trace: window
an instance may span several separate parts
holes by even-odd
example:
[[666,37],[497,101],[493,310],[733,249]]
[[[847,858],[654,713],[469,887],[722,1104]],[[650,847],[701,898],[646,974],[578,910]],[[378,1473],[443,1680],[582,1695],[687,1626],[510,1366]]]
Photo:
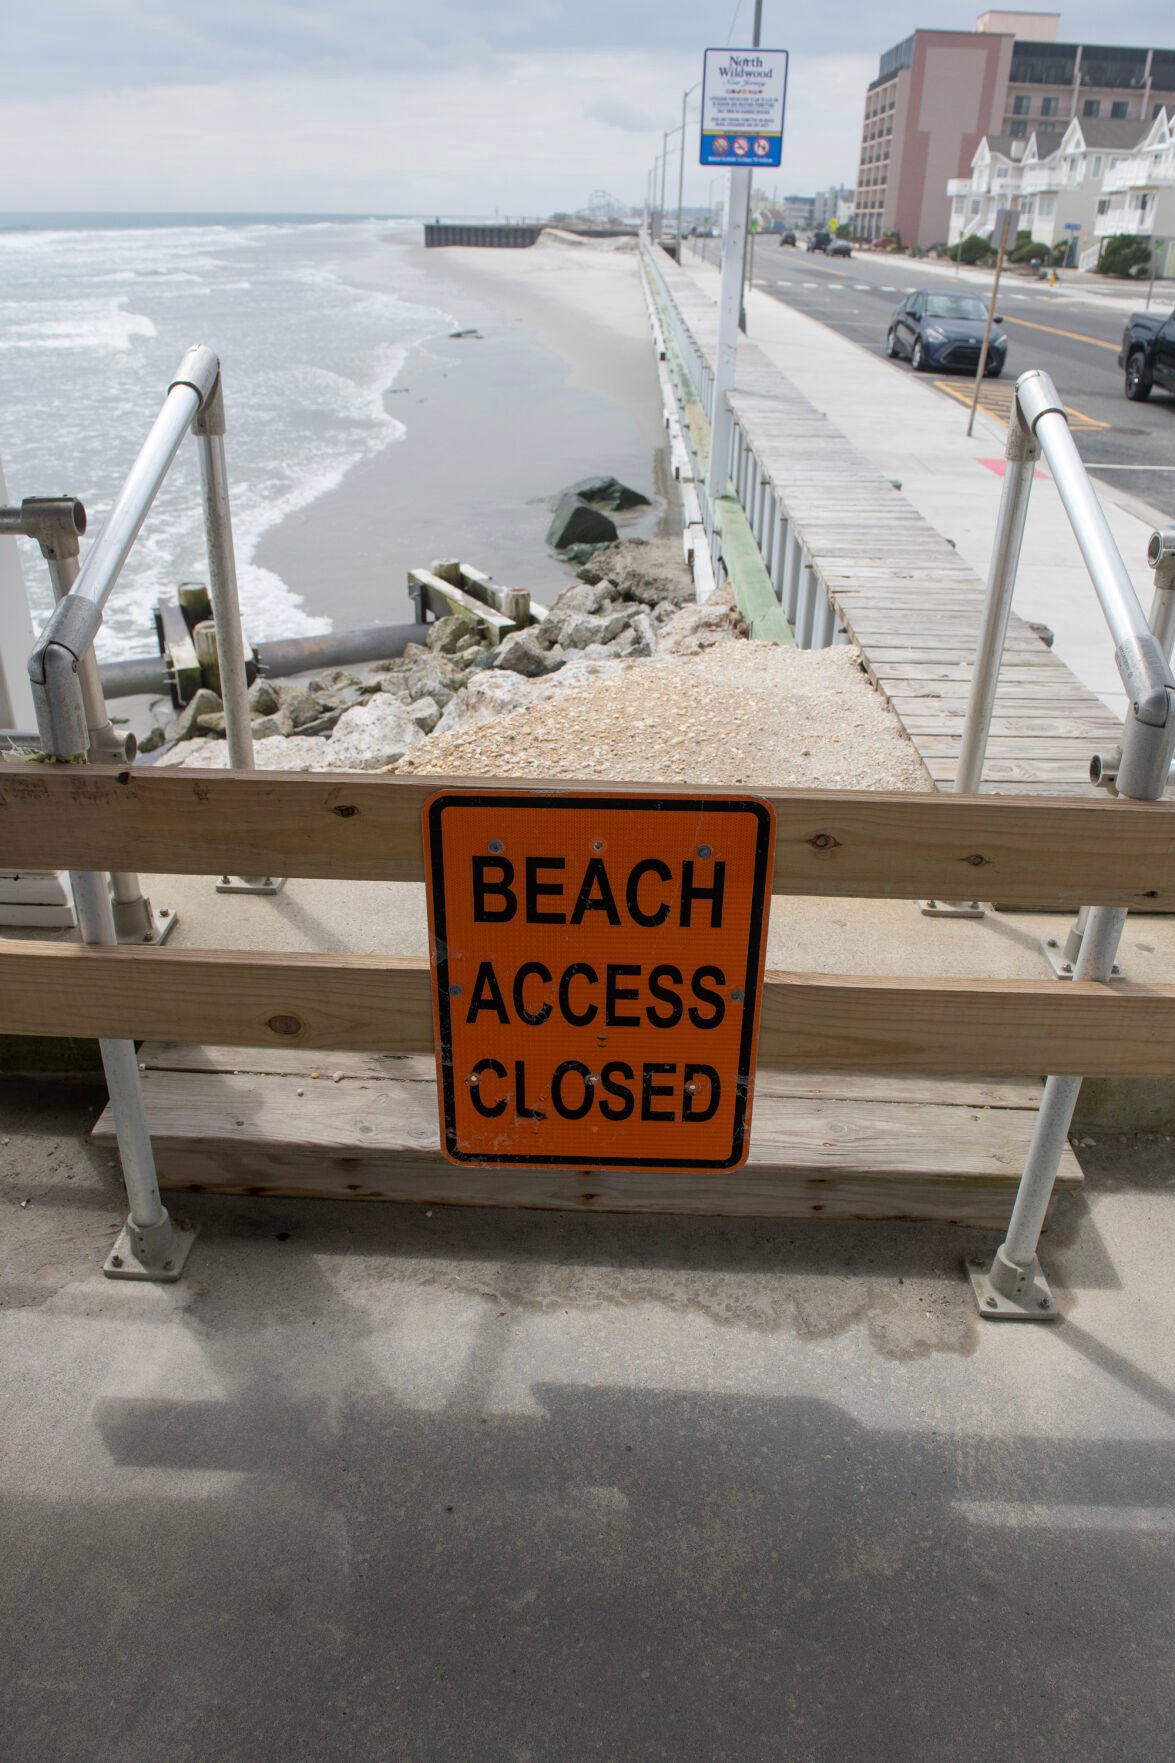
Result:
[[1126,119],[1128,114],[1128,105],[1126,100],[1117,100],[1112,102],[1111,107],[1111,117],[1115,119]]
[[1102,174],[1102,168],[1103,160],[1101,155],[1096,155],[1093,157],[1092,170],[1092,174],[1095,179],[1099,179]]
[[[1023,138],[1027,132],[1027,123],[1022,119],[1017,119],[1012,121],[1010,128],[1010,135],[1014,138]],[[1002,169],[997,172],[997,176],[1007,176],[1007,171]]]
[[1043,219],[1052,217],[1055,212],[1055,197],[1049,195],[1040,198],[1038,210],[1039,217]]
[[1017,95],[1013,98],[1012,109],[1014,115],[1026,115],[1030,114],[1030,97],[1027,95]]
[[1042,98],[1041,109],[1041,115],[1044,117],[1055,117],[1058,113],[1059,100],[1056,96]]
[[1098,201],[1097,208],[1097,215],[1101,216],[1107,213],[1110,205],[1108,198],[1103,198]]
[[1083,102],[1082,112],[1083,116],[1090,118],[1096,118],[1100,116],[1101,105],[1099,99],[1088,99]]

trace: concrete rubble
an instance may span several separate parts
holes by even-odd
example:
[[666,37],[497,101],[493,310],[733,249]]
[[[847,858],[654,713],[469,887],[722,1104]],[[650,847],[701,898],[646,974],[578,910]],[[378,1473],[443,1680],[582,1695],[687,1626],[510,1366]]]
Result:
[[[445,616],[430,627],[427,647],[410,643],[402,656],[374,663],[360,672],[340,668],[298,683],[258,679],[248,693],[257,766],[266,769],[390,769],[428,735],[486,723],[559,690],[580,686],[635,661],[697,654],[716,643],[743,640],[747,630],[727,590],[701,608],[694,603],[692,582],[675,541],[630,540],[598,549],[573,583],[559,594],[542,620],[493,642],[489,629],[464,616]],[[218,768],[227,766],[223,706],[217,695],[203,688],[158,738],[175,744],[157,763]]]

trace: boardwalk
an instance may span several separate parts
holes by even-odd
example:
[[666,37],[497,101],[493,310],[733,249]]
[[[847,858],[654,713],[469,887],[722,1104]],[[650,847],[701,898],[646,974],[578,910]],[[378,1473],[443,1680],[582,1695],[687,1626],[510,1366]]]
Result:
[[[831,600],[841,625],[859,646],[865,668],[899,717],[937,788],[952,788],[985,594],[983,581],[889,480],[750,342],[741,343],[731,408],[742,436],[802,548],[805,561]],[[1030,625],[1012,614],[983,775],[984,791],[1038,794],[1088,792],[1089,757],[1121,740],[1121,725],[1099,699],[1044,645]],[[717,302],[662,253],[655,265],[698,352],[712,371],[717,336]]]

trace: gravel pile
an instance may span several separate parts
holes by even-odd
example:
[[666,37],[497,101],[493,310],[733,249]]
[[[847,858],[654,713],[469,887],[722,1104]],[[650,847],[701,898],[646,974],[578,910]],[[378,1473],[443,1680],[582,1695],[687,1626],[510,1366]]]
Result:
[[725,642],[698,654],[624,663],[608,676],[579,684],[487,723],[431,735],[417,743],[396,769],[400,772],[516,777],[549,776],[785,787],[927,791],[932,787],[917,755],[881,696],[868,683],[851,648],[803,651],[747,641]]

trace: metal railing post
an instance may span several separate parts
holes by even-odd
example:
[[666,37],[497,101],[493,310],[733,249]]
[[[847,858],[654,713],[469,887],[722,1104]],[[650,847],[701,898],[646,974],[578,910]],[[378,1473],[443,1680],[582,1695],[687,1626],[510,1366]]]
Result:
[[[1026,423],[1032,428],[1048,461],[1116,645],[1115,661],[1131,699],[1116,776],[1118,794],[1142,801],[1161,799],[1167,786],[1175,750],[1175,682],[1166,658],[1165,643],[1147,624],[1123,562],[1069,432],[1047,375],[1023,376],[1016,389]],[[1045,1320],[1058,1313],[1037,1258],[1037,1245],[1081,1087],[1081,1076],[1049,1076],[1005,1240],[988,1268],[973,1262],[968,1269],[982,1317]],[[1125,907],[1094,906],[1084,910],[1084,932],[1074,966],[1073,981],[1109,982],[1114,972],[1116,951],[1128,916]],[[1166,568],[1168,557],[1175,559],[1175,534],[1168,546],[1162,535],[1154,535],[1147,557],[1156,566],[1156,588],[1165,591],[1175,580]]]
[[[26,497],[21,504],[18,523],[11,528],[37,541],[47,566],[56,606],[72,592],[79,575],[80,538],[86,531],[86,512],[80,500],[67,496],[47,498]],[[115,931],[119,942],[158,945],[165,941],[178,919],[174,910],[161,909],[157,914],[141,889],[138,876],[131,872],[113,872],[110,877]],[[87,752],[92,761],[118,764],[127,760],[128,744],[113,727],[105,701],[97,660],[92,646],[77,658],[77,675],[88,735]]]
[[[1019,403],[1019,386],[1032,376],[1025,374],[1018,383],[1009,424],[1005,456],[1005,472],[987,583],[983,620],[979,636],[954,787],[955,793],[979,793],[1011,609],[1035,466],[1041,450],[1033,432],[1023,419]],[[932,898],[921,903],[925,917],[983,918],[986,909],[979,900],[941,900]]]
[[[178,1280],[197,1232],[172,1220],[161,1200],[134,1041],[102,1039],[99,1044],[108,1088],[121,1165],[129,1203],[129,1215],[102,1268],[107,1277],[168,1282]],[[90,945],[112,945],[117,941],[105,876],[95,872],[71,872],[71,882],[83,940]]]
[[977,793],[980,785],[1013,597],[1034,472],[1041,450],[1032,431],[1024,422],[1017,399],[1009,425],[1004,481],[988,578],[983,624],[979,639],[954,787],[956,793]]
[[[199,455],[209,576],[209,592],[215,628],[229,767],[233,770],[252,770],[254,762],[245,652],[232,533],[230,500],[224,442],[225,422],[222,380],[220,374],[192,424]],[[221,876],[216,885],[218,893],[276,894],[284,885],[284,878]]]

